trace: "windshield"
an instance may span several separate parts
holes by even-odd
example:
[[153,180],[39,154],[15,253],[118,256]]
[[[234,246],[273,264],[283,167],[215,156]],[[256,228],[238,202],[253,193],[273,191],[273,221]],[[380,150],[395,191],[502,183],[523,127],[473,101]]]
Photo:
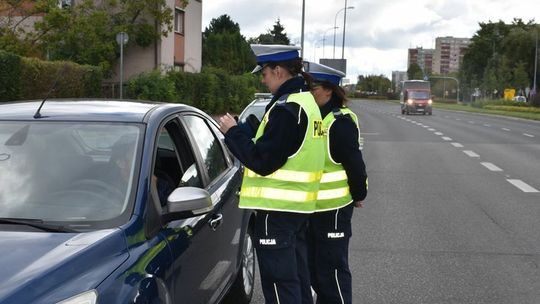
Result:
[[428,91],[409,91],[409,98],[414,99],[429,99],[430,97],[430,95]]
[[105,227],[130,209],[130,196],[133,186],[137,149],[142,127],[136,125],[105,123],[54,123],[32,122],[0,122],[0,200],[0,218],[40,219],[52,222],[66,222],[65,225],[82,228],[103,227],[105,221]]

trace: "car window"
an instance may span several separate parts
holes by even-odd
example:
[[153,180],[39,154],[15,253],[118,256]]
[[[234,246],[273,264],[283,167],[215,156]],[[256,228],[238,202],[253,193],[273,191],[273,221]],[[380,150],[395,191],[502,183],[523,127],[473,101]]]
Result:
[[172,120],[160,129],[157,148],[154,165],[154,177],[157,182],[157,187],[162,205],[166,203],[166,198],[175,188],[186,186],[203,188],[203,184],[201,175],[191,148],[188,141],[185,133],[176,120]]
[[200,117],[188,115],[184,117],[187,127],[194,136],[195,145],[201,156],[206,170],[207,170],[210,180],[214,180],[218,176],[227,169],[227,163],[225,159],[224,152],[219,141],[215,136],[205,121]]
[[66,123],[0,122],[0,155],[4,156],[0,160],[0,217],[17,218],[35,218],[53,222],[76,222],[81,226],[91,222],[108,221],[119,217],[129,210],[130,198],[133,192],[137,167],[137,152],[140,146],[141,126],[134,124],[81,122]]

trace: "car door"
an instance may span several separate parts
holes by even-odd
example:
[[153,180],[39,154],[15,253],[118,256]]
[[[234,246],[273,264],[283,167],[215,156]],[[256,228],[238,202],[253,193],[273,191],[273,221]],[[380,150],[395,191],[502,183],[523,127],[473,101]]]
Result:
[[[214,207],[208,214],[168,223],[161,232],[168,241],[173,257],[173,262],[168,282],[175,303],[214,303],[222,292],[228,280],[232,275],[238,257],[233,247],[238,248],[240,236],[230,227],[241,226],[241,218],[231,216],[227,221],[224,217],[223,205],[237,205],[233,183],[238,187],[238,168],[234,167],[224,152],[222,144],[202,117],[197,116],[203,123],[198,120],[194,122],[190,119],[180,121],[176,119],[170,121],[161,129],[154,164],[154,176],[161,180],[171,179],[178,187],[186,186],[204,188],[210,193]],[[210,150],[201,149],[201,141],[197,142],[192,133],[193,128],[206,127],[197,131],[197,136],[209,142]],[[212,136],[217,142],[212,143]],[[230,197],[229,201],[221,199]],[[237,209],[235,214],[241,212]]]
[[207,180],[206,190],[210,193],[214,207],[213,214],[210,227],[212,231],[208,236],[209,250],[216,249],[213,253],[214,265],[203,282],[203,288],[207,288],[212,293],[210,303],[214,302],[222,293],[227,284],[234,279],[234,275],[240,258],[240,247],[242,238],[244,219],[244,211],[238,208],[239,191],[241,180],[241,173],[238,165],[234,166],[224,145],[223,136],[213,121],[194,113],[183,115],[181,119],[190,135],[194,148],[202,166],[202,170]]

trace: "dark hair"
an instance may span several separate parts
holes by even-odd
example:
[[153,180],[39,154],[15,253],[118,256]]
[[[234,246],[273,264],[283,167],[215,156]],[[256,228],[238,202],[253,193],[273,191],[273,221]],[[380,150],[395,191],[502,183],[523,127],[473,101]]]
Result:
[[310,74],[303,71],[303,61],[301,57],[296,59],[278,62],[270,62],[266,65],[273,69],[278,66],[284,68],[290,75],[295,76],[301,74],[304,79],[309,90],[313,89],[313,85],[314,79]]
[[349,101],[343,88],[335,84],[328,81],[323,81],[319,82],[315,82],[314,86],[321,86],[325,89],[331,90],[332,92],[332,98],[341,103],[341,106],[345,106],[348,102]]

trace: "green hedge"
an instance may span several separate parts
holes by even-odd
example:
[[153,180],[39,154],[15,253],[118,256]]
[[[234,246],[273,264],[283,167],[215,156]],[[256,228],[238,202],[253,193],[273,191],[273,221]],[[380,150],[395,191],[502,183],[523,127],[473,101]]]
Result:
[[540,113],[540,108],[528,106],[515,106],[495,105],[487,105],[483,107],[485,108],[483,109],[496,110],[506,111],[513,112],[517,112],[536,113]]
[[56,82],[55,89],[51,92],[50,97],[65,98],[100,97],[101,93],[102,72],[98,67],[83,65],[79,65],[72,62],[62,61],[56,61],[50,62],[32,58],[22,58],[21,79],[22,99],[36,99],[43,98]]
[[[254,93],[265,91],[262,86],[258,77],[251,74],[237,75],[231,75],[223,70],[215,68],[206,68],[200,73],[191,73],[172,71],[163,76],[157,71],[141,74],[132,78],[128,82],[128,90],[127,95],[129,98],[150,100],[157,101],[165,101],[182,103],[194,106],[210,114],[218,114],[227,112],[236,113],[240,113],[242,109],[254,99]],[[165,83],[165,85],[158,85],[158,83]],[[175,92],[171,92],[171,84],[174,91]]]
[[39,99],[44,98],[56,82],[55,88],[48,97],[65,98],[101,97],[101,85],[103,77],[101,69],[97,67],[85,65],[79,65],[72,62],[58,61],[44,61],[34,58],[21,57],[8,53],[0,52],[0,60],[2,68],[0,72],[0,101],[18,100]]
[[141,74],[128,81],[126,93],[127,97],[133,99],[172,102],[176,100],[176,96],[174,84],[168,77],[162,75],[159,71],[156,70],[151,72]]
[[19,56],[9,53],[0,50],[0,101],[4,101],[15,100],[19,98],[20,92],[20,87],[19,82],[21,70],[21,60]]

